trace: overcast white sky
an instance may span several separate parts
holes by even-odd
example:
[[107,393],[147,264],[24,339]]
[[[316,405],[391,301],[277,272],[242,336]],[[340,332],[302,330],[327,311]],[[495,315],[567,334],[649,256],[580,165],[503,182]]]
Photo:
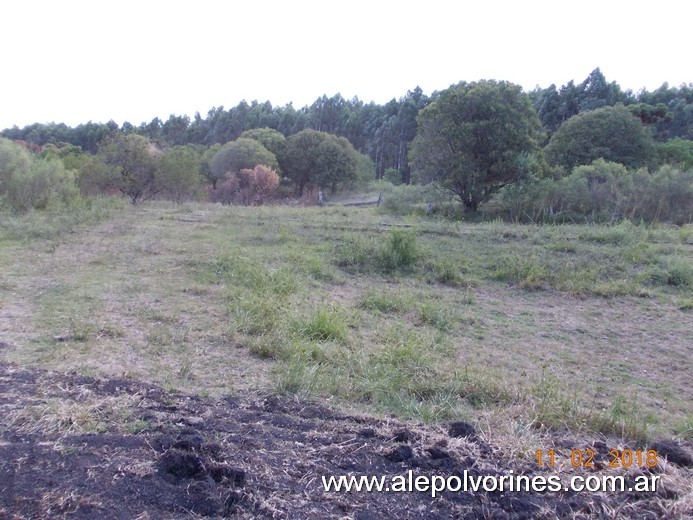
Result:
[[419,85],[428,94],[462,80],[496,79],[516,82],[526,89],[583,80],[596,66],[625,89],[654,89],[666,81],[671,85],[693,82],[691,32],[693,1],[660,0],[646,3],[617,0],[486,0],[362,1],[259,0],[233,1],[74,0],[48,1],[24,0],[0,3],[0,128],[52,121],[74,125],[91,121],[141,124],[157,116],[165,120],[171,114],[205,114],[213,106],[233,107],[242,100],[270,100],[274,106],[292,102],[297,109],[324,94],[384,103]]

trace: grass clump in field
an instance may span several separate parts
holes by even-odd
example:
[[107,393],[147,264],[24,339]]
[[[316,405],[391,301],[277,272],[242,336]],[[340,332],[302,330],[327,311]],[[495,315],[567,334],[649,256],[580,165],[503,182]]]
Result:
[[311,317],[307,320],[303,321],[297,321],[294,326],[297,332],[301,335],[313,341],[331,341],[344,342],[347,338],[347,326],[345,321],[338,310],[321,308],[312,313]]
[[400,270],[407,270],[412,268],[420,257],[415,232],[395,229],[389,233],[384,243],[380,244],[372,237],[353,236],[338,247],[335,256],[337,266],[358,271],[382,271],[388,273]]
[[400,293],[391,293],[380,291],[368,290],[358,303],[359,307],[372,312],[389,313],[403,313],[411,310],[414,304],[413,295]]

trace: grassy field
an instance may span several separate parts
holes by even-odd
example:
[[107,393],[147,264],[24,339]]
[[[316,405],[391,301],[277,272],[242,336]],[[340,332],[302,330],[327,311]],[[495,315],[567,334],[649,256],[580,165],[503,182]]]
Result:
[[0,351],[1,359],[22,365],[91,375],[136,378],[207,396],[265,391],[314,396],[338,406],[429,422],[458,418],[473,421],[484,434],[521,452],[531,449],[534,434],[548,428],[601,432],[641,442],[661,435],[693,440],[693,378],[691,310],[693,306],[693,228],[620,226],[530,226],[499,223],[473,224],[378,214],[375,208],[231,207],[153,203],[136,206],[111,205],[100,211],[86,209],[70,217],[45,215],[0,216],[0,339],[13,347]]

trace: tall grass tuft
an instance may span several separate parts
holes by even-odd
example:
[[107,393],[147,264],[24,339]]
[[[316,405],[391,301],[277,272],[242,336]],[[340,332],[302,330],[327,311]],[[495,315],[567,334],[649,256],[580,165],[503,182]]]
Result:
[[381,267],[388,271],[392,271],[401,268],[410,267],[415,263],[419,256],[419,251],[416,242],[416,237],[412,232],[401,230],[393,230],[390,234],[384,248],[380,254],[380,261]]

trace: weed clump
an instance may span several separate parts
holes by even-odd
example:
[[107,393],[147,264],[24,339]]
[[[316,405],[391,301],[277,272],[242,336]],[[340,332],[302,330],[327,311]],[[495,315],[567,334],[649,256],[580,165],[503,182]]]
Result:
[[302,335],[311,340],[318,341],[333,341],[344,342],[347,337],[347,327],[345,322],[341,316],[337,312],[327,309],[318,309],[311,317],[308,321],[298,325],[298,329]]
[[389,235],[387,240],[382,246],[378,246],[373,240],[368,240],[358,236],[341,245],[337,250],[336,257],[336,264],[341,267],[359,270],[366,270],[371,269],[389,272],[412,267],[420,257],[415,233],[403,230],[392,230]]
[[393,230],[390,235],[383,250],[380,252],[379,262],[382,268],[389,272],[400,268],[412,266],[419,257],[419,253],[414,233],[401,230]]

